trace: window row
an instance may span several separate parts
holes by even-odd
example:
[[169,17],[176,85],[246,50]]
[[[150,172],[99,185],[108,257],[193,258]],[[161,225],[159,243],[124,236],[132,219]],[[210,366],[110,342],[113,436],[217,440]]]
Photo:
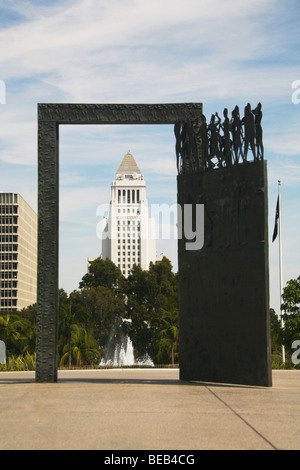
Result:
[[5,297],[11,298],[12,297],[17,297],[17,290],[1,290],[0,295],[2,298]]
[[1,281],[1,289],[8,289],[17,288],[17,281],[13,281],[9,280],[11,281]]
[[17,242],[18,240],[18,235],[0,235],[0,242],[4,243],[7,242],[5,243]]
[[17,257],[18,257],[17,253],[0,252],[0,261],[17,261]]
[[11,205],[7,206],[3,205],[0,205],[0,214],[17,214],[18,212],[18,206],[16,205]]
[[0,269],[3,270],[17,270],[17,267],[18,263],[4,262],[6,263],[2,262],[0,264]]
[[[138,266],[141,264],[137,263],[135,263],[131,264],[127,264],[127,266],[129,269],[132,268],[133,265],[134,264],[137,264]],[[122,265],[123,268],[126,268],[126,264],[124,262]],[[118,267],[121,268],[121,264],[119,263],[118,262]]]
[[[130,263],[131,264],[135,264],[137,261],[139,264],[140,260],[140,257],[137,257],[137,260],[136,257],[131,258],[133,259],[129,258],[127,258],[127,262]],[[126,262],[126,258],[122,258],[123,263],[125,263]],[[121,262],[121,258],[119,256],[118,260],[119,264]]]
[[14,252],[18,251],[18,244],[10,244],[8,245],[4,244],[0,244],[0,251],[3,252],[7,252],[16,251]]
[[13,193],[0,193],[0,203],[4,204],[8,204],[17,203],[18,201],[18,195]]
[[129,214],[130,213],[139,215],[140,213],[140,209],[138,208],[131,207],[130,209],[130,207],[126,209],[125,208],[121,209],[119,207],[118,212],[118,214],[122,214],[120,213],[127,214],[125,213]]
[[[135,243],[134,239],[133,242],[130,246],[130,240],[127,240],[128,246],[127,244],[127,249],[131,251],[138,250],[139,250],[141,245],[140,241],[139,239],[137,243]],[[124,252],[126,248],[126,245],[125,240],[121,240],[123,241],[122,248]],[[121,244],[119,239],[118,241],[118,251],[122,250],[121,249]]]
[[17,300],[15,299],[1,299],[1,305],[2,309],[4,307],[16,307],[17,305]]
[[16,225],[18,222],[18,217],[16,216],[0,216],[0,225],[12,225],[12,224]]
[[[128,232],[132,231],[133,232],[138,231],[139,233],[140,229],[140,226],[127,226],[127,230]],[[122,226],[120,227],[118,227],[118,232],[120,232],[122,227],[122,230],[124,233],[126,230],[126,226]]]
[[126,189],[120,190],[119,188],[118,193],[118,203],[121,204],[131,204],[140,203],[140,191],[138,188],[137,190],[135,189],[129,190],[131,189]]
[[18,232],[18,228],[17,226],[7,225],[1,225],[0,228],[0,233],[16,233]]
[[[131,253],[131,256],[135,257],[136,256],[140,256],[140,252],[141,251],[137,250],[137,254],[136,255],[136,251],[132,251],[132,253],[129,249],[128,253],[128,257]],[[124,252],[118,251],[118,256],[122,256],[120,255],[122,254],[125,256],[125,252],[124,254],[123,253]]]
[[140,226],[140,221],[138,220],[131,219],[133,220],[118,220],[118,224],[116,225],[121,226]]
[[4,271],[0,272],[0,279],[17,279],[17,272],[7,271],[2,272]]

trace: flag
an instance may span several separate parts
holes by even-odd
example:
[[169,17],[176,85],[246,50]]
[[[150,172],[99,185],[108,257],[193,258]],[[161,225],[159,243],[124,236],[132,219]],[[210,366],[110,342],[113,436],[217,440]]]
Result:
[[275,221],[273,236],[272,241],[273,243],[276,238],[278,233],[278,228],[279,212],[279,197],[278,195],[276,208]]

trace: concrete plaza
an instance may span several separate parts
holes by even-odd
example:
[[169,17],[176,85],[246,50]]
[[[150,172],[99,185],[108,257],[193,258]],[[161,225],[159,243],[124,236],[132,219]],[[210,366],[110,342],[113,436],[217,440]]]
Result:
[[58,372],[58,382],[53,384],[35,383],[35,372],[0,372],[0,392],[1,396],[0,419],[1,427],[0,450],[82,450],[203,450],[216,449],[251,450],[300,449],[300,370],[273,370],[273,387],[269,388],[229,385],[199,382],[180,382],[178,369],[104,369],[100,370],[70,370]]

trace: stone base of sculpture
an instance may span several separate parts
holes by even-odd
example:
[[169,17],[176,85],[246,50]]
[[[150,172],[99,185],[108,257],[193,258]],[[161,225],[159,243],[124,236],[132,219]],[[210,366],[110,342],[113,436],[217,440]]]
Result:
[[261,160],[197,173],[178,176],[178,203],[183,208],[185,204],[204,204],[204,246],[198,250],[186,250],[186,240],[183,236],[178,242],[179,268],[180,339],[179,346],[181,380],[186,380],[263,386],[272,386],[269,308],[267,201],[267,189],[266,162]]

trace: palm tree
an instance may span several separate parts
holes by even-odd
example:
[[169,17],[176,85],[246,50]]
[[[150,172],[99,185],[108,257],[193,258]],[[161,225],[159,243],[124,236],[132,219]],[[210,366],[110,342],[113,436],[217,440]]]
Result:
[[171,297],[166,299],[165,308],[160,308],[159,312],[161,316],[162,324],[163,327],[160,332],[160,337],[168,339],[171,349],[171,357],[172,367],[174,367],[175,352],[178,344],[179,335],[178,320],[178,309],[174,299]]
[[10,314],[7,314],[3,316],[0,316],[0,339],[6,343],[11,339],[15,342],[18,341],[19,337],[20,337],[20,333],[17,328],[19,326],[19,322],[17,322],[12,318]]
[[72,361],[73,360],[74,365],[81,365],[86,362],[90,360],[92,362],[97,359],[100,361],[100,354],[97,342],[91,334],[83,327],[76,324],[72,324],[70,330],[70,336],[69,341],[62,350],[66,352],[61,356],[60,365],[64,364],[65,361],[68,357],[69,367],[70,369]]
[[15,314],[6,314],[4,315],[0,315],[0,338],[6,345],[7,351],[16,354],[23,354],[27,352],[30,348],[30,341],[34,334],[34,329],[30,322],[27,319]]
[[59,309],[59,344],[62,345],[64,350],[66,344],[68,348],[68,363],[70,369],[71,367],[71,335],[73,322],[74,320],[72,316],[71,309],[71,305],[61,304],[60,302]]

